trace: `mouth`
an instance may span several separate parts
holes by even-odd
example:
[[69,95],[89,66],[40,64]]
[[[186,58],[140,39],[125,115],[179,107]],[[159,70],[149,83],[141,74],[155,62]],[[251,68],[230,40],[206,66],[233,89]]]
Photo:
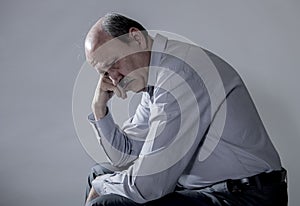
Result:
[[135,80],[134,78],[130,77],[125,77],[117,84],[123,89],[125,89],[131,82]]

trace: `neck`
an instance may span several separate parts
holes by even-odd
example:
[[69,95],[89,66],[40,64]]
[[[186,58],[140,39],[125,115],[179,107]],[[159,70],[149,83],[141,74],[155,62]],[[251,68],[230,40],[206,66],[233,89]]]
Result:
[[151,51],[153,43],[153,38],[152,40],[151,36],[148,35],[147,38],[147,51]]

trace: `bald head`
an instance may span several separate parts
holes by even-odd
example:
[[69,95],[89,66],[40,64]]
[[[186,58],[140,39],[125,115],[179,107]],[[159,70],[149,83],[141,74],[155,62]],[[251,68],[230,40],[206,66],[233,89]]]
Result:
[[[97,63],[101,64],[105,64],[105,59],[109,59],[110,56],[116,56],[111,51],[114,46],[115,48],[115,53],[123,53],[123,57],[129,54],[128,52],[138,52],[148,50],[150,49],[152,44],[152,40],[143,26],[137,22],[129,18],[119,14],[115,13],[108,13],[97,21],[91,28],[86,37],[85,42],[85,47],[86,59],[94,68]],[[130,47],[124,48],[124,44]]]
[[102,29],[103,18],[100,18],[92,27],[88,33],[85,40],[85,48],[86,52],[93,52],[101,45],[109,40],[110,40],[114,37],[112,37],[106,32]]
[[91,51],[95,50],[99,46],[112,38],[119,37],[120,40],[126,43],[130,42],[129,41],[128,34],[129,33],[131,28],[134,28],[138,30],[143,34],[146,39],[148,35],[148,34],[146,30],[141,24],[134,20],[120,14],[116,13],[108,13],[97,21],[93,27],[90,30],[87,36],[85,43],[85,48]]

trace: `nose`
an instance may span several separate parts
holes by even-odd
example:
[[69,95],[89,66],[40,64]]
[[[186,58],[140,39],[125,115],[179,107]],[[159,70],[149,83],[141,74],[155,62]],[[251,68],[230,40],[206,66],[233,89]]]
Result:
[[113,69],[111,70],[109,70],[108,73],[109,78],[112,80],[113,85],[114,85],[116,86],[120,81],[123,77],[119,72]]

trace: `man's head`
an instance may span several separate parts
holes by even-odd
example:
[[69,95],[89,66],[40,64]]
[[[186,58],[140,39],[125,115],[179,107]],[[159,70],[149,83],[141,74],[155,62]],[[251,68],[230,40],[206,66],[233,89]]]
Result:
[[143,90],[147,82],[148,69],[150,58],[150,52],[152,41],[144,27],[137,22],[122,15],[114,13],[109,13],[97,21],[92,27],[88,33],[85,42],[85,49],[87,61],[101,74],[107,74],[115,86],[126,76],[132,80],[128,85],[125,85],[126,89],[136,92]]
[[135,28],[142,32],[145,38],[147,38],[148,34],[148,33],[144,27],[139,23],[134,20],[131,19],[119,14],[115,13],[109,13],[100,19],[104,20],[102,22],[102,27],[105,32],[111,36],[115,38],[119,37],[121,41],[126,42],[124,43],[129,43],[130,39],[128,33],[129,35],[129,31],[131,28]]

